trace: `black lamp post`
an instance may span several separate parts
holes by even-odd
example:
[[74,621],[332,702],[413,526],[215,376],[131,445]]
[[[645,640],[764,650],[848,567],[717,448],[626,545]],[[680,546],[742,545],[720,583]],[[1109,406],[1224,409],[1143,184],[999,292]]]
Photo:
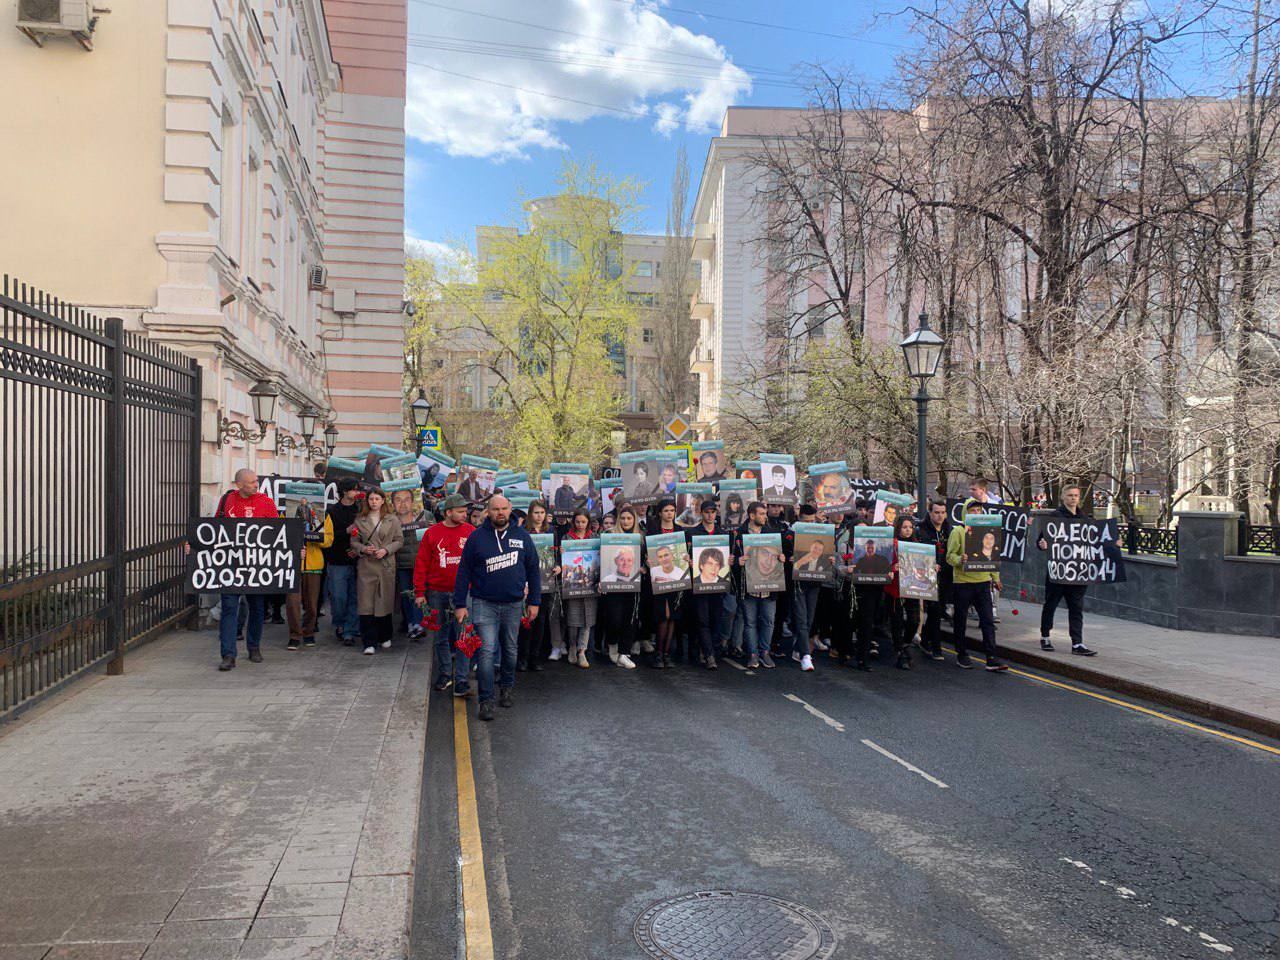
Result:
[[325,444],[326,449],[329,455],[332,456],[336,447],[337,438],[339,433],[334,422],[330,422],[324,430]]
[[927,404],[931,398],[927,392],[927,381],[935,376],[942,356],[944,341],[939,335],[930,329],[927,313],[921,312],[918,319],[918,328],[901,341],[900,346],[903,352],[909,376],[917,381],[917,391],[913,398],[917,405],[918,423],[917,478],[918,510],[921,516],[926,515],[928,506],[927,485]]
[[418,396],[410,405],[416,430],[421,430],[428,425],[432,409],[432,405],[426,397],[424,388],[419,387]]
[[232,439],[238,439],[250,444],[257,444],[265,438],[267,428],[275,421],[279,390],[270,380],[260,380],[253,385],[248,392],[252,405],[253,415],[259,429],[255,432],[246,428],[243,424],[231,420],[219,412],[219,428],[217,442],[219,447]]

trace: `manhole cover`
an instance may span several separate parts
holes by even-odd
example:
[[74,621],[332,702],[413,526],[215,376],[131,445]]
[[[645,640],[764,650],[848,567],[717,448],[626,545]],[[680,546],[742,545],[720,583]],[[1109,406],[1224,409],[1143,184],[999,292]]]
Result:
[[634,928],[635,938],[648,955],[663,960],[825,960],[833,955],[835,939],[831,929],[821,917],[804,906],[770,896],[732,891],[704,891],[660,902],[649,909],[637,921]]

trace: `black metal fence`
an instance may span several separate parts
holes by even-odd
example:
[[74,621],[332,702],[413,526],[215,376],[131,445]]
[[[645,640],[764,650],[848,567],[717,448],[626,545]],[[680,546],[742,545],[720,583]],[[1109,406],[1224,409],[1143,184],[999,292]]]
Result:
[[1129,555],[1148,555],[1176,557],[1178,552],[1177,528],[1149,526],[1133,523],[1120,525],[1120,545]]
[[187,518],[199,512],[201,370],[193,359],[124,330],[121,319],[94,316],[5,276],[0,293],[0,511],[0,717],[106,659],[109,673],[122,670],[124,651],[193,612],[192,599],[183,593],[183,536]]
[[1280,557],[1280,526],[1259,525],[1249,524],[1242,515],[1239,526],[1239,551],[1240,555],[1269,556]]

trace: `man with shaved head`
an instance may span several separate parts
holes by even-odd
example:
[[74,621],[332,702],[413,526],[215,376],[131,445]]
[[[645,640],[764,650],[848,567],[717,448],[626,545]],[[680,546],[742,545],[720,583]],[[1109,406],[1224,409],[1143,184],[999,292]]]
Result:
[[[241,468],[234,474],[234,488],[223,494],[214,516],[240,518],[273,518],[279,515],[277,506],[271,498],[259,492],[258,475],[251,469]],[[219,627],[221,660],[219,671],[230,671],[236,664],[242,594],[222,593],[220,597],[220,614]],[[265,612],[265,597],[261,595],[243,595],[247,612],[247,625],[243,631],[250,661],[257,663],[263,662],[260,648]]]
[[511,525],[511,502],[500,494],[489,499],[486,519],[467,539],[455,579],[454,596],[455,614],[460,625],[469,615],[483,643],[477,654],[477,677],[479,692],[479,720],[494,720],[494,660],[500,651],[499,704],[504,707],[513,707],[512,691],[514,684],[520,622],[527,604],[529,619],[536,617],[541,600],[541,580],[537,551],[529,534],[522,527]]

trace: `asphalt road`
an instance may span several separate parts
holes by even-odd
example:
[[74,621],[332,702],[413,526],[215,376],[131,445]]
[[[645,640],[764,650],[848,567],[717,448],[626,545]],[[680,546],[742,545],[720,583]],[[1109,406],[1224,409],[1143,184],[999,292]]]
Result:
[[[495,956],[504,960],[639,960],[646,956],[633,937],[634,921],[656,901],[700,890],[732,889],[766,894],[802,904],[825,918],[838,940],[833,957],[889,960],[1111,958],[1115,960],[1276,956],[1280,948],[1280,757],[1024,677],[959,671],[950,658],[903,673],[884,664],[869,676],[824,662],[810,675],[789,664],[774,671],[620,670],[603,664],[586,671],[558,664],[517,679],[516,706],[488,725],[467,719]],[[456,778],[451,698],[432,694],[412,952],[417,960],[461,958]]]

